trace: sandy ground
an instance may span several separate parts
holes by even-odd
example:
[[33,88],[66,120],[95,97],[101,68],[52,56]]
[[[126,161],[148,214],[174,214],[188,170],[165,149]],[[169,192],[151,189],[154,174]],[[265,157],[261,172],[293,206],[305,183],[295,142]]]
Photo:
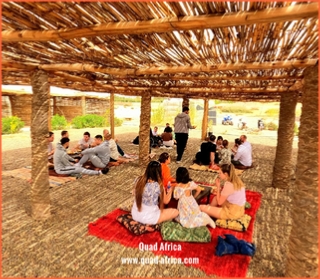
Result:
[[[142,171],[136,162],[110,169],[108,175],[100,177],[86,177],[67,184],[62,187],[50,188],[52,218],[44,222],[34,222],[30,216],[30,184],[22,179],[2,176],[2,277],[184,277],[209,277],[200,270],[192,267],[166,265],[152,266],[124,266],[120,264],[120,257],[154,256],[151,252],[141,252],[136,249],[128,248],[114,242],[107,242],[87,235],[87,224],[115,209],[118,205],[129,197],[133,180]],[[248,134],[248,139],[253,145],[253,157],[256,167],[245,171],[242,178],[248,189],[263,193],[262,203],[255,222],[253,240],[257,247],[257,251],[250,264],[247,277],[284,277],[287,243],[291,227],[290,209],[291,205],[291,190],[279,190],[271,187],[277,133],[273,131],[263,131],[259,134]],[[15,135],[2,136],[2,170],[9,170],[31,165],[30,133],[26,131]],[[138,128],[127,126],[116,128],[116,135],[123,149],[128,153],[138,153],[138,147],[129,143],[138,133]],[[186,151],[181,165],[171,163],[171,170],[174,174],[177,166],[189,166],[200,145],[200,130],[192,130]],[[242,133],[234,127],[221,126],[216,127],[214,133],[232,141]],[[207,174],[190,170],[191,177],[195,180],[212,183],[214,178]],[[73,144],[80,139],[85,130],[69,130]],[[89,129],[92,135],[101,134],[102,129]],[[295,139],[293,155],[296,161],[297,138]],[[55,144],[60,137],[60,131],[56,131]],[[175,150],[170,150],[171,157],[175,158]],[[164,150],[154,149],[158,156]]]

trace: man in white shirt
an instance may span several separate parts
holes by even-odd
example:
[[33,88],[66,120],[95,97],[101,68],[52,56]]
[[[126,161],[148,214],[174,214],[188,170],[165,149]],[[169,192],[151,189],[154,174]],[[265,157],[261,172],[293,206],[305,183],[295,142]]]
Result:
[[90,133],[89,132],[85,132],[83,135],[83,138],[79,141],[77,147],[76,145],[75,149],[79,149],[83,150],[91,147],[91,144],[95,143],[94,142],[94,138],[93,140],[90,136]]
[[252,148],[251,144],[247,141],[247,137],[245,135],[241,135],[240,138],[241,142],[242,142],[240,146],[238,148],[237,152],[234,157],[231,161],[235,166],[240,166],[251,167],[252,163]]

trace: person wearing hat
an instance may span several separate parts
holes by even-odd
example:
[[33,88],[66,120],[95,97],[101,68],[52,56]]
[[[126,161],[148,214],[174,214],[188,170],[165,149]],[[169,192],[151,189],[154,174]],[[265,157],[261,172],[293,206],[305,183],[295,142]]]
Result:
[[180,163],[187,143],[188,137],[189,129],[194,129],[197,127],[191,125],[189,113],[189,108],[187,107],[183,107],[182,113],[180,113],[175,117],[174,128],[175,136],[177,147],[177,156],[176,163]]
[[96,175],[105,174],[109,171],[108,167],[98,171],[93,170],[89,170],[85,168],[75,165],[75,163],[79,160],[74,159],[67,154],[67,150],[69,146],[70,139],[68,138],[62,138],[58,144],[57,144],[55,153],[54,154],[54,169],[56,173],[61,174],[81,174]]

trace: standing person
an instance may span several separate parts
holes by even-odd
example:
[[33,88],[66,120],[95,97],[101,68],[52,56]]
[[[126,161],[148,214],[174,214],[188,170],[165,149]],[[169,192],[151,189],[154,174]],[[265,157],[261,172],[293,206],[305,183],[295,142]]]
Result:
[[98,168],[106,168],[107,164],[109,163],[110,157],[110,153],[109,142],[107,141],[103,141],[101,135],[96,135],[95,138],[95,144],[96,146],[92,148],[88,148],[82,151],[81,154],[83,155],[78,164],[81,168],[83,164],[89,160],[90,160],[93,165]]
[[88,170],[82,167],[75,165],[76,161],[78,160],[74,159],[68,155],[66,150],[68,149],[69,145],[69,138],[62,138],[58,144],[57,143],[56,151],[54,154],[54,168],[56,173],[61,174],[82,174],[95,175],[106,174],[109,170],[108,168],[104,168],[104,169],[100,171]]
[[[179,167],[176,172],[176,179],[177,183],[178,183],[174,189],[174,198],[179,199],[178,204],[179,215],[176,219],[183,227],[190,228],[205,226],[208,224],[213,228],[215,228],[215,224],[213,220],[205,213],[201,211],[197,202],[195,199],[201,192],[201,188],[194,182],[190,179],[188,170],[184,167]],[[192,195],[192,190],[196,190],[195,196]]]
[[136,181],[134,193],[135,193],[135,198],[131,212],[134,220],[143,224],[149,224],[151,225],[160,223],[177,217],[179,213],[177,209],[170,208],[164,209],[164,204],[168,204],[172,196],[173,187],[167,193],[163,187],[161,171],[161,166],[159,162],[155,161],[151,161],[148,165],[145,171],[144,175],[140,176]]
[[191,125],[189,113],[189,108],[187,107],[183,107],[182,113],[179,113],[175,118],[174,129],[177,145],[177,156],[176,163],[180,163],[182,158],[182,156],[186,147],[187,142],[188,138],[189,129],[194,129],[197,127]]
[[[235,167],[231,164],[224,164],[219,171],[219,178],[216,179],[217,195],[213,199],[210,205],[200,205],[201,211],[206,213],[211,216],[215,218],[222,219],[236,219],[240,218],[244,215],[245,211],[245,206],[246,198],[245,187],[243,183],[240,179],[235,172]],[[223,189],[220,194],[220,179],[226,180]]]

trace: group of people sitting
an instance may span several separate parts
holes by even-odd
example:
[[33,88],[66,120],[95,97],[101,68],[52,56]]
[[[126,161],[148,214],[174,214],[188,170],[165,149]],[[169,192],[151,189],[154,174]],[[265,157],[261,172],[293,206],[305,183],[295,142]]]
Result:
[[[158,161],[151,161],[146,168],[144,175],[138,177],[135,181],[133,193],[135,197],[131,213],[134,220],[143,224],[158,224],[168,220],[176,219],[184,227],[190,228],[208,225],[215,229],[215,223],[211,217],[218,219],[236,219],[240,218],[244,215],[246,198],[245,193],[245,187],[242,181],[236,174],[233,164],[221,164],[219,171],[219,177],[215,182],[217,189],[217,194],[209,205],[199,205],[195,199],[201,193],[201,188],[190,178],[188,170],[184,167],[179,167],[176,172],[176,178],[171,177],[170,172],[169,165],[171,161],[169,154],[165,152],[161,154]],[[178,203],[177,208],[165,208],[172,198],[177,199]],[[225,181],[222,191],[220,180]],[[194,196],[191,190],[196,190]]]
[[241,135],[240,138],[235,139],[235,143],[233,149],[228,149],[229,142],[221,136],[218,136],[217,141],[215,135],[211,135],[206,141],[202,143],[200,147],[200,151],[196,154],[195,158],[194,163],[201,165],[209,165],[209,168],[215,170],[219,170],[219,166],[232,163],[236,168],[242,168],[251,167],[252,163],[252,149],[251,145],[247,140],[246,135]]
[[[159,148],[157,147],[172,149],[176,142],[173,138],[173,129],[171,128],[169,123],[166,123],[163,133],[159,134],[157,125],[155,126],[153,130],[150,127],[150,148],[152,147]],[[132,142],[132,143],[137,144],[139,144],[139,136],[137,136]]]
[[[83,174],[94,175],[107,174],[109,170],[109,166],[115,165],[119,165],[120,163],[133,161],[133,158],[125,153],[112,137],[108,129],[103,129],[103,135],[97,135],[92,139],[89,132],[85,132],[82,138],[73,149],[68,152],[70,141],[68,131],[62,131],[60,142],[56,144],[56,149],[53,148],[54,134],[53,132],[49,132],[47,136],[48,146],[48,160],[51,165],[53,165],[54,169],[57,174]],[[84,168],[83,165],[90,161],[95,168],[94,170]],[[79,158],[74,158],[69,155],[77,151],[80,151]]]

